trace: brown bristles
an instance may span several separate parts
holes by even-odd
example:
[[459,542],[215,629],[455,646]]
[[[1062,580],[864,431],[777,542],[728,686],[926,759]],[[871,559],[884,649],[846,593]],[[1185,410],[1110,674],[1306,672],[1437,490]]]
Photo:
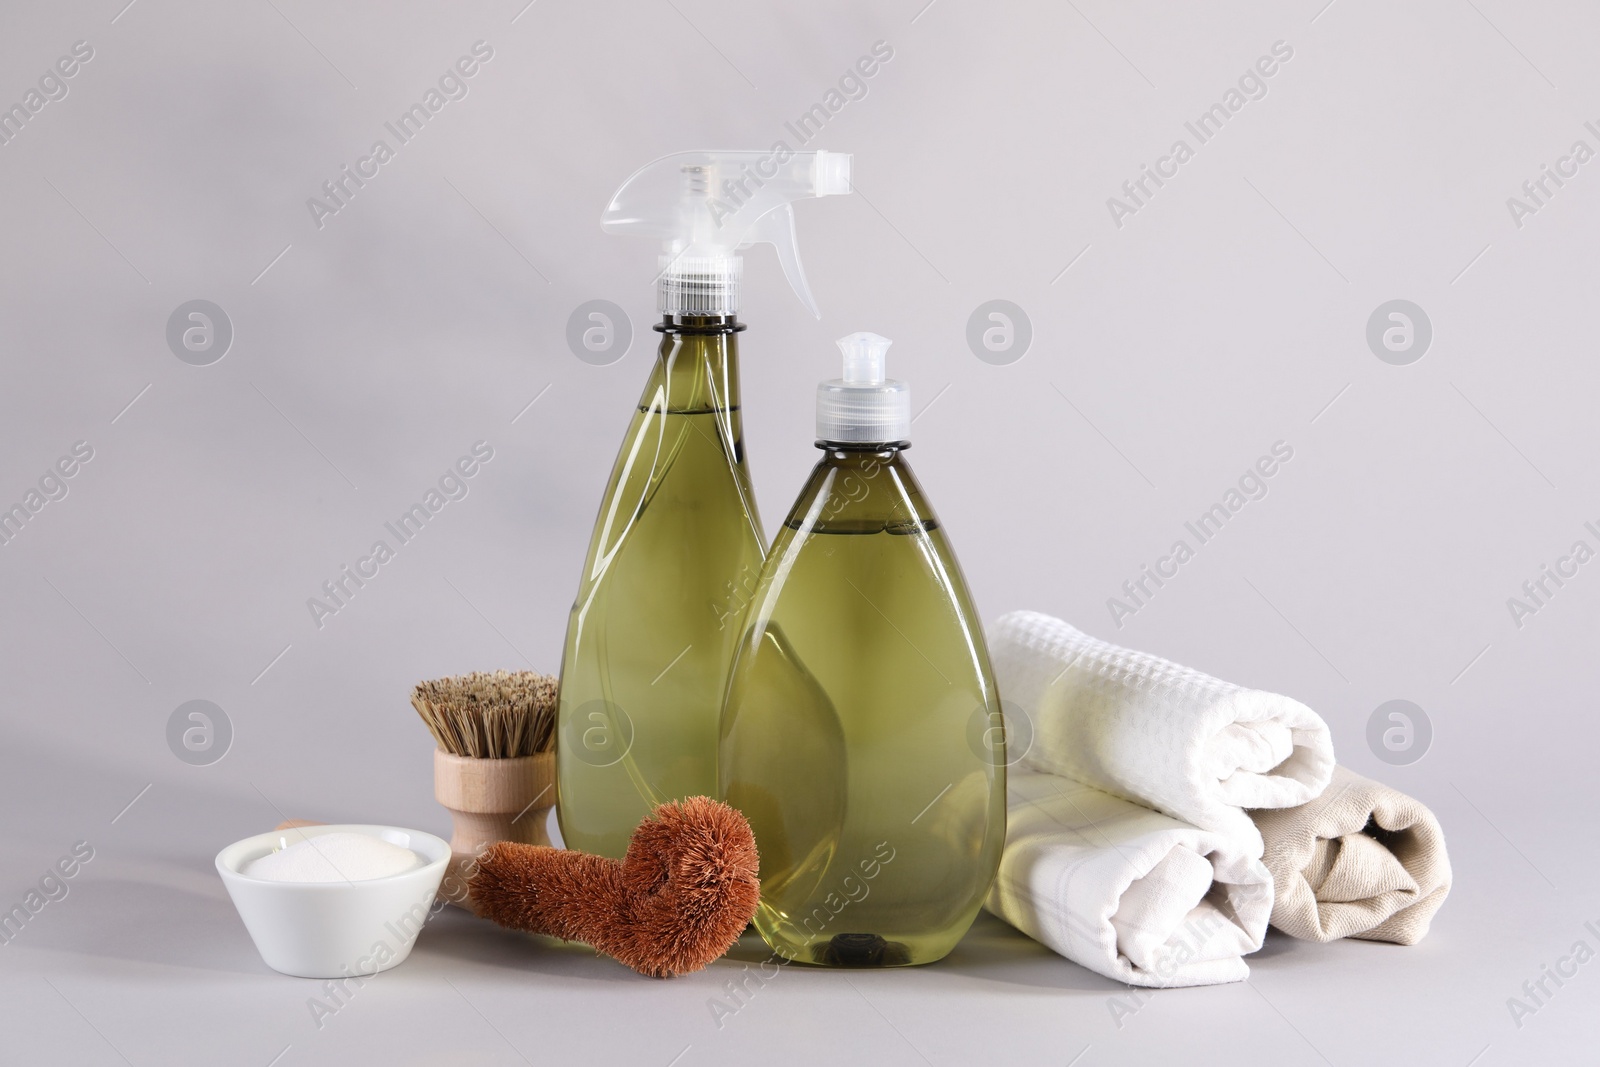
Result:
[[484,759],[510,759],[548,751],[553,745],[557,698],[557,679],[534,672],[477,672],[418,683],[410,700],[443,751],[457,756]]
[[506,842],[496,843],[478,860],[468,887],[474,912],[512,929],[584,942],[649,977],[669,977],[700,970],[724,954],[754,917],[759,897],[758,858],[754,835],[740,811],[706,797],[694,797],[660,806],[634,832],[624,859],[619,861],[574,851]]

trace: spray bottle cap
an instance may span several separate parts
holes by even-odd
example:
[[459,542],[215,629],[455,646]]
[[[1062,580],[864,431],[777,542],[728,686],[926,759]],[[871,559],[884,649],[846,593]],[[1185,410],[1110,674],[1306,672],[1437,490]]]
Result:
[[843,355],[843,374],[841,378],[822,382],[818,385],[816,428],[818,441],[837,443],[887,443],[908,441],[910,428],[910,391],[908,383],[886,379],[886,353],[892,342],[887,338],[868,332],[859,332],[841,338],[836,342]]
[[693,151],[664,156],[644,166],[623,182],[602,216],[601,227],[607,233],[655,238],[663,242],[658,283],[658,310],[667,315],[732,316],[738,311],[742,258],[737,251],[756,243],[772,243],[791,287],[813,316],[821,318],[798,257],[792,203],[798,199],[850,193],[850,155],[823,151],[795,152],[779,142],[771,151]]

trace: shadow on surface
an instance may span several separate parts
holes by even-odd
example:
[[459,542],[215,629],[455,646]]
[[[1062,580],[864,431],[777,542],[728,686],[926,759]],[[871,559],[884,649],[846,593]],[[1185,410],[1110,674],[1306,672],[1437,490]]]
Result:
[[42,911],[23,932],[35,949],[237,974],[275,974],[262,962],[219,881],[213,895],[158,882],[110,876],[76,885],[68,897]]
[[[878,974],[888,970],[914,970],[925,973],[974,979],[1011,989],[1021,988],[1041,991],[1074,991],[1098,995],[1126,990],[1127,986],[1100,976],[1060,956],[984,911],[961,941],[943,960],[917,968],[879,969]],[[746,932],[720,963],[758,965],[772,958],[771,950],[752,929]],[[871,973],[874,969],[840,969],[802,964],[784,964],[801,973],[820,975]]]
[[447,961],[580,981],[652,983],[658,980],[641,976],[611,958],[598,954],[587,945],[508,930],[453,907],[446,907],[428,923],[413,952],[411,960]]

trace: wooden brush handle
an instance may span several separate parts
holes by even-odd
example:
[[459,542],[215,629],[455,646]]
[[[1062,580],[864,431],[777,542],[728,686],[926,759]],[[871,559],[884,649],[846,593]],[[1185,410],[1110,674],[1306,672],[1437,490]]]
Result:
[[548,812],[555,803],[554,753],[545,753],[510,759],[477,759],[435,750],[435,797],[453,816],[452,852],[475,855],[496,841],[548,846],[550,842],[546,827]]

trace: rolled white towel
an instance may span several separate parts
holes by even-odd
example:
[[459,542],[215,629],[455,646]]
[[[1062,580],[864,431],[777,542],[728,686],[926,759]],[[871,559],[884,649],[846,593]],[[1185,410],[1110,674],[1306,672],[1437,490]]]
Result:
[[1244,980],[1250,972],[1241,956],[1260,949],[1272,907],[1272,879],[1265,866],[1226,835],[1204,831],[1064,777],[1013,768],[1009,778],[1007,838],[997,879],[985,904],[989,911],[1064,956],[1104,976],[1136,986],[1169,987],[1217,984]]
[[1003,616],[991,630],[989,644],[1000,696],[1020,708],[1030,719],[1034,736],[1024,761],[1033,767],[1072,778],[1157,809],[1194,826],[1232,836],[1259,858],[1264,852],[1263,836],[1243,809],[1294,807],[1316,798],[1326,786],[1336,765],[1328,727],[1313,710],[1287,696],[1240,687],[1149,654],[1128,650],[1084,634],[1058,618],[1020,610]]

